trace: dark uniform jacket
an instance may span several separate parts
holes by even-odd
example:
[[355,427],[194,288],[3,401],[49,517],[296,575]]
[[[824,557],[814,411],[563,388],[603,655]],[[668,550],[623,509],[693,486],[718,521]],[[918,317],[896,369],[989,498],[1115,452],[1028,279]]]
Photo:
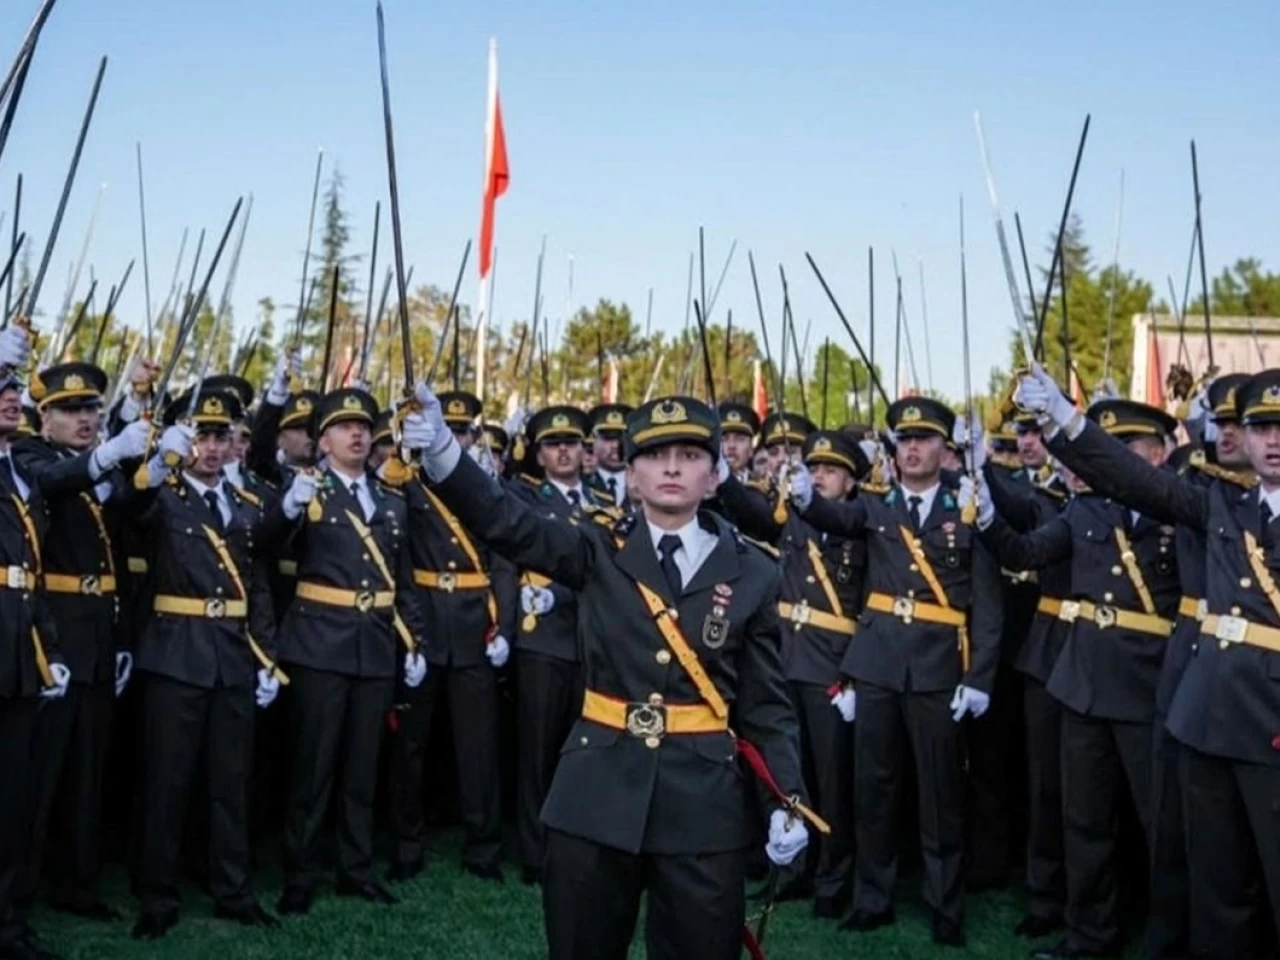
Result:
[[[848,634],[800,621],[794,608],[802,604],[809,609],[856,620],[862,609],[868,549],[864,537],[843,537],[818,531],[788,507],[783,524],[777,524],[774,513],[776,502],[762,490],[730,477],[718,487],[718,502],[726,517],[738,524],[747,535],[776,546],[782,566],[781,600],[793,605],[793,618],[782,617],[784,670],[787,680],[828,687],[841,681],[840,665],[853,638]],[[815,567],[812,551],[816,550],[821,570]],[[828,594],[828,587],[836,599],[835,610]]]
[[[212,615],[197,616],[151,611],[137,643],[134,667],[207,689],[256,684],[256,671],[262,667],[252,652],[246,630],[270,658],[274,649],[274,622],[264,566],[255,554],[262,517],[260,501],[224,483],[232,518],[220,536],[235,568],[231,570],[205,528],[217,532],[216,519],[209,506],[186,480],[173,474],[159,488],[140,492],[127,483],[120,498],[124,523],[137,523],[142,529],[148,567],[148,589],[153,603],[160,597],[179,597],[205,603]],[[218,614],[219,605],[233,600],[248,600],[248,619]]]
[[263,528],[264,546],[274,556],[282,545],[297,556],[297,581],[358,593],[395,592],[394,607],[360,609],[356,605],[340,606],[294,597],[280,625],[277,638],[281,660],[311,668],[362,678],[389,679],[396,677],[405,646],[393,619],[396,612],[420,651],[430,657],[420,605],[416,595],[406,526],[408,513],[404,495],[367,474],[367,484],[375,506],[373,517],[363,522],[390,572],[392,582],[388,584],[375,555],[367,546],[346,513],[363,518],[362,508],[341,479],[326,469],[313,501],[295,521],[284,515],[283,494],[266,515]]
[[[544,615],[521,614],[516,645],[518,649],[570,662],[578,662],[580,658],[578,630],[578,600],[576,592],[533,571],[521,571],[520,583],[541,586],[551,591],[555,601],[552,610]],[[579,507],[574,507],[553,483],[522,475],[509,486],[511,490],[531,505],[540,515],[568,523],[606,522],[610,525],[622,515],[608,491],[582,483],[588,501]]]
[[1094,493],[1075,496],[1060,515],[1029,534],[1018,535],[998,517],[981,535],[1005,565],[1035,568],[1070,560],[1071,584],[1068,599],[1090,601],[1099,607],[1096,619],[1077,618],[1047,682],[1049,693],[1075,712],[1109,720],[1147,723],[1153,716],[1156,683],[1169,637],[1133,630],[1108,622],[1110,610],[1144,613],[1143,600],[1123,558],[1116,530],[1126,538],[1158,617],[1172,622],[1177,612],[1179,589],[1172,528],[1142,514],[1134,525],[1129,508]]
[[[1069,441],[1060,433],[1050,443],[1050,450],[1089,483],[1109,491],[1135,508],[1172,523],[1181,523],[1201,532],[1205,540],[1205,606],[1208,615],[1238,619],[1227,623],[1239,627],[1241,620],[1280,630],[1280,612],[1246,551],[1246,532],[1252,535],[1259,547],[1264,571],[1273,582],[1280,574],[1280,539],[1273,523],[1263,530],[1259,487],[1245,489],[1231,480],[1215,479],[1208,484],[1154,469],[1090,422],[1077,439]],[[1236,640],[1237,634],[1228,629],[1221,636],[1201,634],[1170,703],[1167,727],[1178,740],[1202,753],[1280,768],[1280,750],[1275,747],[1280,731],[1280,653]]]
[[[952,609],[966,611],[970,664],[964,671],[957,627],[866,610],[859,619],[858,630],[843,659],[840,670],[847,676],[901,693],[947,691],[961,684],[989,693],[993,689],[1002,625],[999,570],[993,558],[967,525],[963,524],[955,494],[944,485],[939,491],[917,537]],[[845,536],[865,535],[867,545],[866,592],[897,599],[942,605],[943,598],[936,597],[900,530],[912,528],[905,493],[896,485],[883,494],[861,495],[849,502],[837,503],[815,496],[802,517],[817,529]]]
[[[270,514],[277,500],[291,482],[295,472],[293,467],[281,463],[277,456],[277,436],[284,407],[269,403],[264,397],[254,418],[248,457],[242,467],[247,489],[252,487],[249,477],[266,489],[254,490],[264,501],[265,513]],[[277,622],[281,621],[292,600],[297,577],[297,559],[295,546],[291,540],[280,545],[273,551],[271,564],[268,572]]]
[[[118,527],[117,510],[112,500],[100,504],[89,469],[90,452],[76,453],[54,446],[42,438],[27,438],[15,445],[14,456],[26,475],[33,477],[41,492],[50,528],[43,545],[43,574],[78,581],[78,592],[48,591],[47,601],[58,631],[59,645],[75,684],[112,684],[115,674],[115,655],[120,637],[116,630],[119,601],[114,541]],[[108,485],[119,472],[114,471],[102,478]],[[103,590],[115,580],[117,588]]]
[[[401,489],[407,503],[409,551],[415,579],[425,572],[442,576],[481,573],[488,577],[490,587],[482,589],[445,589],[418,585],[416,593],[431,643],[427,652],[431,665],[465,667],[487,665],[485,653],[488,640],[495,631],[511,641],[515,638],[515,612],[518,602],[514,568],[478,542],[463,528],[460,534],[453,529],[420,479],[415,477]],[[468,545],[479,559],[479,571],[468,552]]]
[[0,698],[28,697],[38,694],[44,686],[37,663],[37,649],[41,650],[49,662],[64,662],[58,646],[57,630],[50,615],[43,591],[26,588],[40,570],[41,551],[48,524],[38,485],[21,464],[15,462],[14,467],[31,491],[26,502],[0,478]]
[[[770,559],[735,535],[727,523],[705,510],[699,520],[719,541],[678,598],[671,595],[646,523],[636,515],[624,519],[612,530],[595,523],[572,524],[542,516],[513,493],[490,480],[467,456],[435,489],[471,531],[520,567],[536,570],[577,592],[586,689],[629,703],[698,704],[703,702],[693,682],[668,648],[636,585],[642,582],[678,610],[678,624],[728,707],[730,728],[760,749],[783,792],[803,794],[798,754],[798,727],[781,671],[777,611],[779,572]],[[541,816],[548,827],[628,852],[689,855],[745,848],[755,834],[752,787],[737,759],[734,736],[726,732],[672,735],[650,741],[582,718],[575,725],[565,745]]]

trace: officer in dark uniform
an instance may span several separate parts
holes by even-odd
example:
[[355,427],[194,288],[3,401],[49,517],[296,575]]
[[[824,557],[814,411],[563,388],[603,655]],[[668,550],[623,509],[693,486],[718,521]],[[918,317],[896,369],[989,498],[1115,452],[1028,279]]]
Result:
[[[1096,494],[1078,495],[1060,517],[1021,537],[993,518],[982,535],[1007,567],[1034,568],[1071,559],[1071,591],[1059,615],[1074,624],[1046,686],[1065,709],[1062,721],[1064,844],[1067,886],[1065,941],[1041,954],[1047,957],[1107,955],[1120,945],[1118,831],[1122,799],[1127,792],[1146,838],[1150,837],[1151,745],[1156,683],[1178,608],[1180,592],[1173,528]],[[1176,421],[1161,410],[1135,401],[1106,399],[1092,404],[1088,417],[1154,465],[1162,466]]]
[[740,482],[745,482],[749,479],[752,455],[754,451],[755,436],[760,432],[760,418],[748,404],[730,401],[719,404],[722,444],[722,454],[728,465],[733,476]]
[[141,726],[143,776],[138,885],[143,908],[133,932],[136,939],[162,938],[179,918],[179,863],[185,814],[197,762],[207,763],[209,818],[209,888],[215,903],[215,915],[252,926],[271,927],[277,922],[257,902],[250,875],[247,804],[252,754],[255,700],[263,708],[277,695],[281,679],[273,658],[274,623],[265,566],[255,557],[255,541],[262,517],[260,500],[224,482],[220,471],[230,449],[230,425],[241,413],[235,394],[201,389],[195,397],[181,395],[166,407],[159,451],[126,486],[121,505],[128,521],[144,529],[153,594],[151,615],[137,644],[136,665],[144,677]]
[[767,453],[769,473],[776,479],[780,474],[780,469],[790,456],[793,461],[799,455],[799,451],[807,436],[818,429],[813,422],[798,414],[775,412],[765,417],[759,432],[759,444]]
[[107,374],[92,364],[73,362],[49,367],[33,379],[28,392],[42,411],[45,436],[21,440],[14,449],[15,460],[41,491],[49,523],[43,554],[43,584],[59,638],[59,644],[74,679],[66,696],[41,710],[33,743],[35,818],[31,828],[32,851],[22,896],[29,904],[37,894],[46,845],[53,853],[49,876],[54,909],[97,920],[119,919],[119,914],[101,901],[98,892],[100,862],[99,839],[103,773],[115,694],[128,682],[133,654],[116,646],[123,638],[116,632],[118,599],[113,543],[117,522],[111,498],[113,471],[118,462],[144,453],[149,427],[137,424],[126,436],[97,447]]
[[38,943],[16,901],[29,853],[30,801],[34,776],[32,749],[41,698],[60,698],[66,695],[71,675],[57,647],[56,632],[38,585],[41,568],[41,543],[47,523],[38,487],[14,460],[10,445],[22,421],[21,385],[8,371],[25,368],[29,352],[26,332],[13,324],[0,334],[0,956],[8,960],[43,960],[53,956]]
[[914,761],[919,789],[920,838],[925,864],[925,899],[931,909],[933,942],[944,945],[963,945],[964,785],[959,721],[967,715],[981,716],[988,707],[998,659],[1002,615],[998,567],[963,519],[955,491],[941,484],[941,460],[946,441],[954,432],[955,413],[932,398],[914,397],[894,402],[885,415],[896,442],[895,454],[900,480],[882,496],[861,496],[846,505],[813,495],[807,471],[801,467],[791,481],[794,496],[804,507],[803,518],[817,529],[844,536],[865,535],[868,549],[866,605],[840,668],[854,682],[857,722],[855,726],[855,803],[856,843],[854,910],[844,928],[867,932],[894,921],[893,900],[897,862],[894,800],[905,777],[900,767],[905,755]]
[[341,388],[324,395],[313,411],[310,429],[326,464],[323,472],[298,471],[266,517],[262,536],[269,554],[285,543],[293,546],[298,564],[297,588],[278,630],[280,657],[290,672],[294,759],[286,836],[287,881],[277,908],[283,914],[309,913],[323,863],[317,846],[331,800],[337,825],[338,893],[389,905],[397,899],[373,878],[373,811],[379,744],[403,649],[406,684],[415,688],[426,676],[426,663],[421,651],[426,635],[414,587],[406,530],[407,512],[403,494],[379,482],[365,467],[378,407],[371,396],[358,388]]
[[[581,710],[583,691],[579,657],[577,593],[533,570],[520,571],[521,616],[516,641],[517,717],[517,843],[525,882],[539,881],[545,853],[545,830],[539,818],[566,738]],[[542,481],[531,478],[519,480],[511,486],[543,516],[581,524],[597,517],[611,524],[619,515],[608,492],[586,487],[581,477],[582,443],[591,425],[585,413],[570,406],[552,406],[534,414],[526,428],[528,446],[534,450]]]
[[386,463],[393,453],[395,447],[392,429],[394,410],[388,409],[380,412],[373,426],[370,449],[370,454],[366,464],[367,469],[382,476],[380,469]]
[[465,450],[470,450],[476,441],[478,434],[476,426],[482,413],[482,404],[478,397],[467,391],[456,390],[441,394],[440,399],[446,423],[457,438]]
[[593,450],[597,467],[591,482],[596,488],[608,492],[612,498],[614,505],[628,511],[631,506],[627,493],[627,475],[624,446],[627,419],[633,408],[624,403],[599,404],[587,412],[592,426]]
[[240,417],[231,425],[231,450],[223,471],[227,481],[242,490],[246,490],[261,498],[275,493],[273,486],[252,469],[250,458],[254,423],[251,412],[256,393],[252,385],[244,378],[233,374],[215,374],[203,380],[203,389],[229,392],[235,394],[240,406]]
[[509,446],[510,440],[508,433],[501,425],[493,423],[483,423],[481,430],[481,442],[487,446],[495,464],[502,463]]
[[[394,881],[408,880],[423,870],[425,845],[424,777],[427,749],[437,705],[443,702],[449,709],[460,813],[466,833],[461,863],[468,873],[501,883],[502,808],[498,672],[510,655],[509,637],[515,636],[516,583],[514,569],[473,540],[472,536],[415,474],[400,489],[407,501],[409,548],[414,588],[432,642],[427,657],[430,668],[426,682],[413,689],[405,685],[397,692],[397,728],[392,742],[389,791],[396,846],[389,876]],[[472,394],[453,393],[450,426],[469,440],[474,437],[471,426],[480,404]]]
[[[1278,567],[1274,527],[1280,478],[1280,370],[1265,370],[1235,388],[1236,416],[1244,427],[1244,450],[1260,482],[1250,486],[1228,468],[1216,465],[1209,482],[1146,466],[1079,413],[1036,368],[1021,386],[1025,404],[1043,411],[1058,428],[1049,448],[1096,488],[1162,520],[1182,524],[1199,532],[1205,543],[1205,590],[1199,618],[1199,642],[1193,646],[1168,708],[1168,730],[1179,742],[1178,760],[1185,819],[1191,903],[1190,950],[1195,957],[1262,957],[1274,948],[1274,942],[1258,936],[1255,877],[1259,866],[1274,928],[1280,928],[1280,831],[1274,812],[1275,798],[1280,795],[1280,703],[1275,689],[1280,678],[1280,596],[1272,571]],[[1212,409],[1224,407],[1226,389],[1220,397],[1210,396]]]
[[[839,711],[844,707],[853,719],[853,693],[845,693],[840,664],[854,635],[863,600],[866,559],[865,539],[828,535],[813,528],[790,509],[730,476],[719,486],[718,499],[726,517],[738,523],[747,535],[775,544],[780,554],[783,577],[779,610],[783,626],[783,667],[800,722],[802,755],[808,791],[833,828],[810,852],[805,879],[792,892],[805,895],[812,888],[815,916],[833,918],[842,915],[851,897],[854,844],[854,732]],[[838,501],[851,499],[869,472],[869,462],[854,437],[842,431],[818,431],[806,437],[801,453],[821,496]]]
[[[439,403],[424,385],[416,392],[421,411],[405,420],[405,443],[420,448],[437,493],[476,535],[515,562],[578,591],[585,688],[582,716],[568,738],[542,815],[548,831],[543,880],[544,911],[551,959],[614,960],[627,957],[643,891],[649,891],[646,934],[649,957],[737,960],[741,953],[746,845],[752,835],[748,786],[738,767],[736,743],[747,740],[759,748],[785,794],[802,794],[796,720],[785,687],[779,655],[778,568],[736,536],[723,520],[698,508],[716,485],[720,422],[714,411],[692,398],[670,397],[649,402],[629,416],[627,430],[628,487],[641,507],[613,528],[547,517],[488,479],[453,443],[442,422]],[[771,814],[769,854],[777,864],[793,861],[808,840],[805,828],[779,808]]]

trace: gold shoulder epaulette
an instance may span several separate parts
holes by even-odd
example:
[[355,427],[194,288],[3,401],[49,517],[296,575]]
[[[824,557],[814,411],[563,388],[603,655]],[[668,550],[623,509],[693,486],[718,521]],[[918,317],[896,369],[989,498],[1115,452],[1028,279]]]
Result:
[[390,495],[404,499],[405,495],[404,491],[397,486],[380,479],[379,486],[380,491]]
[[742,541],[755,547],[775,559],[781,558],[780,550],[771,544],[745,536],[739,530],[738,535]]
[[746,480],[744,485],[770,496],[774,491],[774,485],[772,481],[767,478],[760,478]]
[[532,486],[536,487],[540,485],[541,480],[527,473],[520,473],[517,478]]
[[864,481],[858,485],[859,490],[875,495],[883,495],[888,493],[890,489],[889,485],[875,483],[868,481]]
[[1205,461],[1197,462],[1194,456],[1188,465],[1210,477],[1250,490],[1257,482],[1256,476],[1227,469],[1218,465]]
[[230,485],[237,495],[246,502],[256,507],[261,507],[262,503],[261,498],[257,495],[241,487]]

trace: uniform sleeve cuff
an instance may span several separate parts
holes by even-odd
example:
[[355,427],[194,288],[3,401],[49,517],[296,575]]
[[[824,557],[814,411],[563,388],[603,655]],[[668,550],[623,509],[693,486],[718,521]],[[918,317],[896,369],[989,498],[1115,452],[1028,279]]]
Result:
[[429,479],[434,483],[441,482],[449,476],[457,466],[460,460],[462,451],[457,439],[451,436],[447,445],[439,454],[427,455],[423,457],[423,466]]

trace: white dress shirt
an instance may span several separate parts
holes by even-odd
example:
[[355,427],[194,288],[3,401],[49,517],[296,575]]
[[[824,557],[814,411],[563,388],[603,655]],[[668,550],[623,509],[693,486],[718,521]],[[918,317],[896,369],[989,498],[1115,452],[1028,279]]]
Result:
[[368,478],[366,474],[362,473],[354,477],[347,476],[331,465],[330,470],[347,491],[354,494],[361,507],[363,518],[366,522],[374,515],[376,508],[371,492],[368,486]]
[[646,520],[654,549],[660,562],[663,557],[657,546],[664,535],[674,534],[681,539],[681,547],[674,552],[673,558],[681,574],[682,583],[686,588],[699,569],[713,550],[718,540],[716,535],[702,528],[696,516],[685,525],[676,531],[664,530]]
[[935,500],[940,488],[940,483],[936,483],[925,491],[913,491],[903,486],[901,489],[905,499],[905,503],[909,511],[911,498],[916,497],[920,498],[919,511],[920,524],[923,526],[930,514]]
[[233,460],[224,465],[223,472],[225,479],[234,486],[238,488],[243,489],[245,485],[242,463]]
[[214,485],[206,485],[189,474],[184,472],[183,476],[185,481],[196,493],[201,499],[207,503],[206,494],[211,492],[215,495],[222,524],[224,529],[231,523],[232,515],[224,484],[221,480]]

